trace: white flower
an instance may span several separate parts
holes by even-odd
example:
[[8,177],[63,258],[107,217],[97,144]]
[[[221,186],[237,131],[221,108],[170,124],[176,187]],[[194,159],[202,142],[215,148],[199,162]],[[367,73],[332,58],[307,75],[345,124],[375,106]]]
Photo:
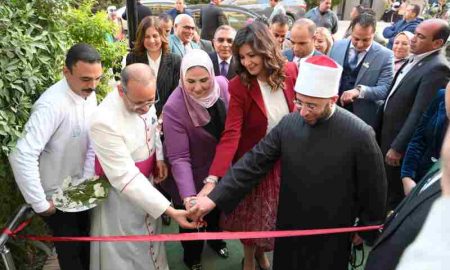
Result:
[[63,190],[67,189],[71,184],[71,180],[72,182],[71,176],[69,176],[63,180],[62,186],[62,190]]
[[105,191],[101,184],[102,183],[98,183],[93,186],[94,190],[94,196],[98,198],[105,197]]
[[88,202],[90,203],[88,204],[92,204],[98,199],[94,198],[90,198]]

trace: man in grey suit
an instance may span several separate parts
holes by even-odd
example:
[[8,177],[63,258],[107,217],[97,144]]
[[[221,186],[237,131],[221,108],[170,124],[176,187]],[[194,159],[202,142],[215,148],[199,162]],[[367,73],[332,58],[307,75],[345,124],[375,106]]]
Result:
[[411,56],[409,61],[401,67],[393,81],[385,105],[380,140],[382,153],[385,157],[385,167],[388,180],[388,207],[393,210],[404,196],[403,187],[400,176],[401,161],[415,129],[423,113],[428,106],[438,90],[445,87],[450,78],[450,69],[444,55],[441,54],[441,50],[449,36],[450,30],[448,23],[440,19],[431,19],[423,22],[417,26],[415,34],[411,41]]
[[169,40],[169,48],[172,53],[179,55],[182,57],[189,51],[193,49],[199,49],[199,45],[193,41],[194,34],[196,27],[194,21],[192,17],[186,14],[180,14],[175,18],[174,25],[174,34],[170,35]]
[[214,71],[216,76],[220,75],[225,77],[229,80],[233,78],[236,74],[235,69],[235,60],[232,53],[232,46],[234,39],[236,35],[236,30],[228,25],[221,25],[216,31],[213,41],[215,52],[208,53],[211,59],[214,67]]
[[215,32],[218,27],[222,25],[228,24],[228,21],[222,9],[219,7],[221,0],[211,0],[210,4],[202,8],[200,12],[199,27],[202,29],[201,34],[201,38],[207,40],[212,40]]
[[339,92],[341,105],[351,111],[357,116],[374,128],[375,132],[379,129],[381,117],[380,111],[383,103],[388,94],[389,87],[394,75],[394,57],[392,52],[373,40],[376,29],[376,18],[369,14],[364,13],[352,20],[352,30],[351,39],[345,39],[335,42],[330,52],[330,56],[343,67],[343,73],[341,79]]
[[314,42],[315,40],[316,24],[310,19],[303,18],[296,21],[292,27],[289,39],[293,48],[283,51],[283,55],[287,58],[289,62],[295,62],[299,66],[301,58],[306,58],[310,56],[317,55],[321,55],[321,53],[315,50]]

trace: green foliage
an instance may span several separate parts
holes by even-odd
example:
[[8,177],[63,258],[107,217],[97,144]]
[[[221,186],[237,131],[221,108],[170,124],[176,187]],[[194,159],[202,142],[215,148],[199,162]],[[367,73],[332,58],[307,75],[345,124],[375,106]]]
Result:
[[[106,43],[106,36],[114,31],[114,25],[108,21],[105,11],[93,14],[91,10],[93,1],[79,3],[72,0],[9,0],[1,1],[0,10],[0,139],[1,143],[0,154],[0,216],[0,226],[6,223],[24,201],[16,185],[8,163],[7,156],[20,136],[24,126],[29,117],[31,107],[42,92],[61,78],[65,55],[68,48],[78,42],[85,42],[91,44],[98,49],[103,59],[105,70],[109,70],[120,63],[121,58],[126,53],[127,43]],[[15,259],[17,269],[41,269],[45,256],[28,241],[16,239],[8,244]],[[25,229],[26,233],[38,235],[47,234],[47,230],[41,219],[35,218],[32,223]],[[104,83],[99,96],[103,96],[107,91],[107,87]],[[80,5],[79,9],[73,8],[72,4]],[[1,261],[0,269],[5,269]]]
[[[14,182],[6,156],[14,146],[17,139],[20,135],[24,125],[28,119],[31,105],[43,91],[60,77],[62,64],[67,46],[68,37],[65,31],[66,24],[63,17],[69,6],[69,0],[14,0],[10,1],[3,1],[0,7],[0,137],[1,144],[0,155],[0,208],[0,224],[4,224],[24,201]],[[39,263],[42,258],[34,247],[27,241],[13,241],[10,246],[16,262],[18,269],[36,269],[43,265]],[[27,229],[31,232],[37,234],[45,233],[45,228],[39,220]]]
[[112,42],[108,41],[108,37],[117,30],[115,24],[108,20],[106,11],[103,10],[93,14],[92,9],[94,2],[93,0],[87,0],[81,3],[80,8],[71,8],[66,18],[68,26],[67,25],[67,30],[74,44],[76,43],[83,42],[87,43],[95,47],[100,53],[105,73],[105,76],[101,84],[98,88],[97,94],[100,101],[109,91],[108,82],[113,76],[111,69],[120,70],[122,57],[127,53],[127,42]]

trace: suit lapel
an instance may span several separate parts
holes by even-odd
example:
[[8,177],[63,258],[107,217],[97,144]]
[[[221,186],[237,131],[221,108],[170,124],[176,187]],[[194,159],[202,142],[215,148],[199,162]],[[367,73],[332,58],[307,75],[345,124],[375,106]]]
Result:
[[[407,82],[412,78],[416,76],[416,74],[420,74],[424,72],[422,70],[428,65],[426,65],[428,61],[430,61],[435,54],[436,53],[432,53],[432,54],[428,56],[423,59],[413,67],[410,70],[402,79],[399,83],[395,89],[391,88],[390,93],[387,100],[386,99],[386,103],[390,97],[394,95],[395,91],[401,87],[403,83]],[[403,70],[406,65],[407,65],[408,61],[407,61],[396,74],[395,78],[392,83],[392,87],[394,86],[399,74],[400,74],[401,70]],[[439,53],[439,52],[440,51],[436,52]]]
[[[367,53],[362,60],[361,67],[356,80],[355,85],[358,85],[364,75],[369,68],[372,63],[376,58],[376,55],[379,49],[380,48],[376,47],[375,43],[373,43],[371,48],[370,49]],[[367,66],[366,64],[367,62]]]
[[231,75],[233,75],[234,65],[235,65],[234,61],[234,57],[232,57],[230,63],[228,67],[227,78],[230,78]]
[[[162,54],[160,63],[159,68],[157,79],[157,85],[160,85],[163,81],[164,78],[166,74],[165,70],[169,70],[167,69],[172,65],[170,56],[168,55],[170,54]],[[158,75],[162,74],[161,75],[161,76]]]
[[336,57],[335,61],[336,61],[342,66],[344,66],[344,62],[350,46],[350,40],[346,41],[341,44],[341,46],[344,48],[336,48]]
[[213,65],[215,74],[217,76],[221,75],[220,74],[220,70],[218,61],[217,57],[218,57],[216,53],[214,53],[212,58]]
[[267,118],[266,110],[260,87],[259,84],[255,78],[252,82],[250,89],[250,95],[259,108],[263,113],[266,118]]
[[426,183],[423,180],[429,179],[429,177],[434,177],[435,173],[434,166],[428,174],[428,177],[424,177],[422,181],[417,185],[407,198],[404,199],[401,203],[396,209],[391,217],[386,221],[384,225],[385,229],[378,240],[374,246],[374,248],[385,239],[395,232],[397,228],[401,225],[404,219],[408,217],[411,212],[415,209],[423,202],[441,191],[440,182],[439,180],[435,182],[429,187],[420,194],[420,191]]

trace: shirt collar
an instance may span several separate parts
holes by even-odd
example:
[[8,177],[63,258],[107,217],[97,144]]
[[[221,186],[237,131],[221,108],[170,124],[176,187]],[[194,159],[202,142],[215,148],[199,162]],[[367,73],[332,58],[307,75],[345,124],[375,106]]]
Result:
[[149,54],[147,53],[148,62],[151,63],[155,64],[159,66],[160,60],[161,62],[162,51],[161,51],[158,57],[154,62],[153,58],[152,60]]
[[442,49],[440,48],[432,51],[427,52],[417,55],[414,54],[411,56],[413,60],[413,62],[418,62],[422,60],[426,57]]
[[[365,53],[367,53],[371,48],[373,44],[373,42],[372,42],[369,47],[364,50]],[[350,39],[350,48],[355,49],[355,48],[352,42],[351,41]]]
[[221,61],[224,61],[228,63],[229,66],[231,63],[232,56],[227,59],[221,59],[218,53],[216,53],[219,65],[223,62]]
[[304,57],[301,57],[301,58],[294,55],[293,62],[298,62],[299,59],[302,59],[310,57],[314,55],[315,50],[313,49],[311,53],[308,55]]

